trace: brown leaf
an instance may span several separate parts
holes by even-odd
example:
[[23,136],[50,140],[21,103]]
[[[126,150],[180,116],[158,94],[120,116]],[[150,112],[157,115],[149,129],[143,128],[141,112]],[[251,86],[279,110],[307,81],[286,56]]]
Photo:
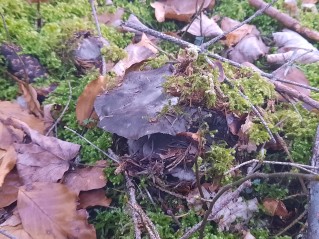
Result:
[[13,146],[10,146],[5,155],[1,158],[0,159],[0,188],[3,184],[4,180],[6,176],[15,166],[17,159],[17,155]]
[[35,144],[15,144],[15,148],[18,153],[17,169],[25,185],[26,184],[36,182],[56,182],[63,177],[64,173],[68,170],[69,166],[69,162],[66,160],[60,158],[52,153],[47,151],[41,147]]
[[275,199],[267,198],[263,200],[263,205],[267,214],[268,214],[271,216],[278,216],[283,219],[288,217],[289,215],[289,213],[285,206],[285,205],[282,201]]
[[[230,47],[237,44],[239,42],[247,35],[252,33],[256,33],[258,35],[257,33],[259,33],[256,28],[256,27],[252,25],[244,24],[244,25],[232,32],[226,35],[226,39],[225,44],[229,47]],[[226,32],[230,30],[234,27],[240,24],[240,22],[227,17],[224,17],[221,22],[221,29]]]
[[[7,225],[4,226],[0,225],[0,230],[2,230],[6,232],[8,234],[14,237],[14,238],[21,239],[33,239],[24,229],[21,223],[15,226],[11,226]],[[1,234],[0,235],[0,239],[8,239],[8,237]]]
[[294,59],[296,63],[306,64],[311,63],[318,62],[319,60],[318,50],[309,42],[302,36],[295,32],[290,30],[285,29],[281,32],[277,32],[272,34],[274,38],[276,44],[279,48],[277,54],[271,54],[267,55],[267,62],[273,64],[282,64],[286,62],[292,58]]
[[25,184],[37,181],[51,182],[55,182],[63,176],[64,172],[68,170],[69,166],[69,160],[73,159],[77,155],[80,148],[79,145],[63,141],[53,137],[44,136],[31,129],[24,123],[16,119],[9,118],[6,122],[14,127],[24,131],[31,139],[31,143],[27,144],[13,144],[18,155],[17,168],[20,176]]
[[158,22],[164,22],[166,18],[167,19],[171,19],[188,22],[195,13],[197,11],[196,6],[197,6],[198,10],[204,1],[203,8],[203,9],[207,8],[212,7],[214,6],[215,2],[214,0],[191,0],[181,2],[180,0],[167,0],[165,1],[160,1],[162,2],[157,1],[153,3],[151,3],[151,5],[155,10],[155,16]]
[[[302,71],[295,67],[290,67],[287,69],[280,69],[277,71],[276,71],[274,75],[277,77],[282,78],[286,80],[302,84],[307,85],[309,86],[310,84],[304,73]],[[281,83],[296,90],[300,93],[306,95],[306,96],[310,96],[310,90],[305,88],[296,86],[294,85],[283,83]],[[284,101],[286,100],[284,99],[279,94],[278,98],[279,100]]]
[[3,185],[0,188],[0,208],[6,207],[7,206],[11,204],[17,200],[18,190],[18,188],[22,185],[20,179],[16,170],[13,170],[5,177]]
[[242,118],[236,117],[237,116],[233,113],[226,113],[226,119],[228,127],[230,131],[233,135],[238,135],[238,133],[243,123],[244,123]]
[[125,49],[127,53],[127,57],[124,59],[119,61],[113,68],[113,70],[117,76],[124,76],[126,70],[134,64],[139,63],[145,60],[155,56],[155,55],[158,51],[157,50],[152,44],[151,42],[144,33],[143,33],[141,41],[135,44],[131,44],[126,47]]
[[[0,119],[4,120],[11,117],[14,118],[18,119],[23,122],[25,123],[31,128],[37,131],[42,134],[45,132],[45,125],[42,119],[37,118],[33,115],[28,113],[28,111],[20,107],[17,103],[13,103],[8,101],[1,101],[0,104]],[[1,140],[2,142],[2,137]]]
[[255,61],[261,56],[266,55],[264,54],[268,53],[269,48],[264,44],[260,37],[252,34],[249,34],[246,36],[233,48],[231,50],[229,53],[229,59],[230,59],[239,63],[247,62],[251,62],[251,63]]
[[117,27],[121,25],[122,23],[122,17],[124,13],[124,9],[122,8],[118,8],[115,13],[112,13],[106,12],[97,16],[98,20],[100,23],[115,27]]
[[222,34],[223,32],[214,20],[213,18],[208,18],[205,14],[201,14],[201,18],[199,17],[196,18],[191,24],[189,28],[187,27],[190,25],[185,26],[182,30],[182,31],[186,31],[187,29],[187,32],[195,36],[199,36],[212,37]]
[[43,114],[42,110],[41,110],[39,101],[37,99],[37,93],[35,89],[29,84],[25,82],[21,81],[18,82],[20,91],[21,91],[26,102],[29,110],[30,112],[35,114],[38,118],[42,118]]
[[111,204],[112,200],[112,199],[106,197],[105,194],[105,190],[103,189],[96,189],[88,191],[80,192],[79,196],[79,200],[80,204],[78,207],[79,209],[83,209],[94,206],[102,206],[107,207]]
[[107,182],[103,171],[105,166],[103,167],[102,163],[106,162],[101,160],[95,166],[83,168],[77,168],[74,170],[67,173],[64,178],[63,183],[72,191],[78,194],[79,194],[80,191],[89,191],[89,190],[101,188],[105,186]]
[[92,118],[92,114],[94,111],[94,103],[96,96],[100,94],[104,91],[106,90],[106,84],[107,86],[106,78],[103,76],[99,76],[98,78],[92,81],[87,85],[78,99],[76,107],[76,116],[78,121],[81,125],[85,125],[85,120]]
[[56,183],[48,183],[38,182],[31,185],[20,187],[18,195],[18,200],[17,205],[24,229],[34,238],[68,238],[87,239],[96,238],[94,227],[87,223],[86,215],[84,211],[77,211],[76,208],[77,195],[73,192],[72,192],[64,185]]

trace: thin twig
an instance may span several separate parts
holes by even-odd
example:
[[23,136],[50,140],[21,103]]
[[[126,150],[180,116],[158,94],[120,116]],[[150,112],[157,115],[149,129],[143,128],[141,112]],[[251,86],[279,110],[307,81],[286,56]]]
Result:
[[[132,207],[133,211],[139,215],[141,220],[144,224],[145,228],[146,228],[151,239],[160,239],[159,233],[158,232],[154,224],[153,223],[141,208],[138,204],[136,200],[135,193],[135,188],[134,186],[126,171],[125,176],[126,180],[128,189],[129,189],[130,195],[130,199],[132,198],[132,200],[130,200],[130,205]],[[133,219],[134,221],[134,216]]]
[[64,128],[70,131],[75,134],[79,137],[85,141],[100,152],[115,162],[119,164],[121,162],[117,159],[116,159],[109,154],[104,151],[103,150],[99,148],[94,144],[78,133],[72,129],[66,126],[64,126]]
[[280,165],[289,166],[293,167],[298,168],[314,175],[319,175],[319,174],[313,171],[310,170],[313,169],[319,169],[318,167],[314,167],[312,166],[295,163],[287,162],[270,161],[253,159],[248,161],[247,161],[236,166],[225,172],[224,175],[227,175],[236,170],[246,165],[254,163],[269,164]]
[[6,23],[5,19],[2,13],[0,12],[1,17],[3,22],[4,28],[6,32],[7,38],[8,41],[11,42],[11,37],[10,37],[8,29]]
[[[198,0],[196,2],[196,11],[194,16],[191,21],[188,25],[181,37],[181,38],[185,38],[184,37],[190,27],[197,18],[199,15],[200,14],[201,14],[205,1],[202,1],[202,3],[199,9],[197,8]],[[200,30],[202,36],[202,24],[200,24]],[[202,22],[201,19],[200,22]]]
[[307,210],[306,210],[302,213],[294,220],[287,226],[282,230],[275,235],[275,237],[278,237],[294,226],[296,224],[307,214]]
[[[102,38],[101,30],[97,16],[96,9],[95,10],[94,0],[89,0],[91,6],[92,12],[92,14],[94,18],[95,24],[97,29],[98,35],[100,38],[101,40]],[[106,75],[106,64],[105,59],[102,55],[102,71],[101,73],[103,76]]]
[[[198,167],[198,159],[196,156],[195,161],[195,168],[196,182],[199,193],[201,197],[201,198],[205,198],[202,188],[200,181],[200,177]],[[205,210],[209,209],[208,208],[206,203],[203,203],[203,209]]]
[[279,0],[272,0],[272,2],[257,11],[252,15],[248,18],[239,24],[232,28],[230,30],[223,33],[209,41],[201,45],[201,49],[206,49],[213,44],[224,37],[228,34],[234,31],[242,26],[247,23],[248,23],[258,16],[262,14],[271,6]]
[[68,81],[69,91],[69,95],[67,103],[64,108],[62,112],[58,118],[55,122],[50,128],[47,132],[46,135],[47,137],[51,132],[58,124],[62,119],[68,108],[72,98],[72,88],[70,82],[71,81]]
[[[134,185],[130,179],[127,173],[125,172],[126,185],[129,192],[130,199],[130,203],[133,205],[137,204],[135,194],[135,190]],[[134,225],[135,233],[135,239],[141,239],[142,237],[142,233],[139,227],[139,222],[140,222],[138,213],[134,210],[132,210],[132,216]]]

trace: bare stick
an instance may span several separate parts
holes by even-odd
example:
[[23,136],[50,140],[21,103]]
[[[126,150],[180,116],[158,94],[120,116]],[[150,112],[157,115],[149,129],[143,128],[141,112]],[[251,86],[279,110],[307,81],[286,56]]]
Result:
[[4,28],[6,32],[7,38],[8,41],[11,42],[10,34],[9,33],[6,23],[5,19],[2,13],[0,12],[1,17],[3,22]]
[[[318,231],[319,225],[318,217],[319,205],[319,183],[317,182],[310,182],[309,186],[310,190],[309,191],[309,195],[310,199],[309,200],[308,213],[308,217],[307,221],[308,223],[307,238],[311,239],[314,238],[319,238],[319,229]],[[311,160],[311,165],[315,167],[319,167],[319,125],[318,125],[315,138],[314,140],[313,153]],[[317,172],[319,173],[319,171],[317,168]]]
[[213,44],[224,37],[228,34],[234,31],[242,26],[247,23],[248,23],[258,16],[263,14],[268,8],[278,1],[279,0],[272,0],[272,2],[266,5],[262,8],[257,11],[251,16],[239,24],[229,30],[207,42],[201,45],[201,50],[206,49]]
[[[94,0],[89,0],[90,4],[91,4],[92,14],[94,18],[96,27],[98,32],[99,37],[102,38],[101,30],[98,20],[96,11],[94,3]],[[107,70],[106,69],[106,64],[105,59],[102,55],[102,75],[105,75]]]
[[[130,199],[130,203],[133,205],[137,204],[135,194],[135,190],[134,186],[127,173],[125,171],[126,186],[129,192]],[[135,233],[135,239],[140,239],[142,238],[142,234],[138,224],[139,224],[139,217],[138,213],[134,210],[132,210],[132,216],[134,225]]]
[[128,187],[130,192],[130,196],[134,199],[130,205],[135,212],[140,216],[141,221],[143,221],[144,225],[148,232],[151,239],[160,239],[159,233],[158,233],[154,224],[144,212],[138,204],[137,204],[135,196],[135,189],[134,185],[131,181],[126,171],[125,176],[127,183],[127,187]]
[[99,148],[94,144],[78,133],[72,129],[66,126],[64,126],[64,128],[70,131],[75,134],[79,137],[85,141],[100,152],[115,162],[119,164],[120,162],[119,160],[113,157],[109,154]]
[[[274,7],[270,7],[264,12],[268,15],[280,22],[285,26],[313,40],[319,41],[319,32],[316,31],[301,25],[297,20],[293,18],[288,15],[281,12],[275,8]],[[262,0],[249,0],[249,4],[254,7],[257,8],[262,8],[267,4]]]
[[46,135],[47,137],[51,132],[58,124],[62,119],[68,108],[72,98],[72,88],[69,80],[68,82],[69,90],[69,94],[68,101],[59,117],[58,118],[55,122],[50,128],[47,132]]
[[294,220],[287,226],[285,228],[275,235],[275,237],[277,237],[281,235],[291,228],[296,224],[307,214],[307,210],[306,210],[302,213]]
[[311,170],[318,170],[319,168],[319,167],[315,167],[296,163],[286,162],[270,161],[253,159],[248,161],[247,161],[236,166],[225,172],[224,175],[230,174],[232,172],[246,165],[254,163],[269,164],[280,165],[289,166],[293,167],[298,168],[307,172],[315,175],[319,175],[319,174]]

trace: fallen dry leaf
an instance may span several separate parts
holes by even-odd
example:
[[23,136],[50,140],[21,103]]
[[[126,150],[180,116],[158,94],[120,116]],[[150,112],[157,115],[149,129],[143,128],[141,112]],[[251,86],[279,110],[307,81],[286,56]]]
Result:
[[[200,7],[203,3],[203,9],[210,8],[214,6],[215,2],[214,0],[190,0],[182,2],[182,4],[180,0],[168,0],[164,1],[158,1],[151,3],[151,5],[155,10],[155,16],[158,22],[164,22],[166,18],[167,19],[171,19],[188,22],[195,13]],[[196,8],[197,5],[197,10]]]
[[151,42],[143,32],[141,41],[135,44],[131,44],[126,47],[125,49],[127,53],[127,57],[122,60],[121,60],[113,67],[112,71],[118,76],[124,76],[126,70],[133,65],[155,56],[155,55],[158,51],[157,50],[152,44]]
[[[105,186],[107,181],[103,171],[105,166],[105,161],[99,161],[96,165],[96,166],[87,167],[83,168],[77,168],[74,170],[67,173],[66,174],[64,178],[63,183],[72,191],[78,194],[79,194],[80,191],[89,191],[89,190],[101,188]],[[103,162],[104,166],[102,164]]]
[[[225,44],[229,47],[235,45],[243,39],[246,35],[251,34],[258,35],[260,34],[256,27],[252,25],[244,24],[244,25],[232,32],[226,35],[226,37]],[[227,17],[224,17],[221,22],[221,27],[222,31],[226,32],[231,30],[234,27],[240,24],[240,22]]]
[[260,37],[252,34],[250,34],[246,36],[232,49],[231,49],[228,55],[230,59],[239,63],[248,62],[252,63],[252,62],[256,61],[259,57],[264,55],[268,53],[269,47],[266,46],[262,41]]
[[[22,108],[17,103],[13,103],[8,101],[1,101],[0,104],[0,119],[4,119],[4,120],[11,117],[14,118],[18,119],[23,122],[25,123],[31,128],[37,131],[42,134],[44,133],[46,128],[43,120],[40,119],[31,114],[28,113],[28,111]],[[1,140],[2,142],[2,137]]]
[[[0,230],[5,231],[6,233],[14,238],[21,239],[33,239],[24,229],[21,223],[15,226],[5,225],[4,226],[0,225]],[[0,235],[0,239],[8,239],[8,237],[1,234]]]
[[124,9],[122,8],[118,8],[115,13],[112,13],[106,12],[97,16],[98,20],[100,23],[115,27],[117,27],[121,25],[122,23],[122,17],[124,13]]
[[7,174],[14,168],[17,160],[17,155],[13,146],[10,146],[5,155],[1,158],[0,159],[0,187],[1,187]]
[[18,189],[22,184],[20,180],[19,176],[16,170],[13,170],[5,177],[3,185],[0,188],[0,208],[2,208],[8,206],[17,200],[18,190]]
[[190,26],[188,25],[183,28],[182,31],[186,31],[187,29],[187,32],[195,36],[213,37],[222,34],[223,32],[214,20],[213,18],[208,18],[205,14],[201,14],[201,17],[197,17],[191,24]]
[[42,118],[43,114],[42,110],[41,109],[40,104],[37,98],[37,93],[35,89],[29,84],[25,82],[21,81],[18,82],[18,83],[20,91],[21,91],[25,101],[26,101],[28,108],[30,112],[35,114],[38,118]]
[[319,56],[318,51],[315,47],[299,34],[293,31],[284,28],[283,32],[279,32],[273,33],[273,36],[277,47],[279,47],[278,53],[272,54],[267,55],[267,62],[273,64],[282,64],[286,62],[291,59],[294,59],[295,62],[305,64],[311,63],[319,61]]
[[66,186],[58,183],[50,183],[38,182],[27,186],[20,187],[19,190],[17,204],[23,227],[33,238],[74,238],[81,239],[96,238],[94,227],[88,224],[85,211],[77,211],[76,208],[77,195],[69,190]]
[[99,76],[98,78],[90,82],[85,88],[80,96],[79,96],[76,107],[76,115],[78,122],[82,125],[88,125],[86,124],[85,124],[85,120],[92,118],[92,115],[94,111],[94,102],[96,98],[96,96],[100,94],[104,91],[106,90],[106,84],[107,86],[106,78],[103,76]]
[[[310,84],[304,73],[302,71],[295,67],[290,67],[286,68],[280,69],[274,73],[275,76],[283,79],[288,80],[293,82],[302,84],[307,85],[309,86]],[[303,87],[299,87],[294,85],[283,83],[281,83],[296,90],[300,93],[305,95],[310,96],[310,90]],[[278,94],[278,99],[282,101],[285,101],[285,99]]]
[[275,199],[267,198],[263,200],[263,205],[267,214],[268,214],[271,216],[278,216],[283,219],[287,218],[290,215],[288,211],[285,206],[285,205],[282,201]]
[[83,209],[94,206],[102,206],[107,207],[111,204],[112,200],[112,199],[106,197],[105,194],[105,190],[103,189],[96,189],[88,191],[80,192],[79,197],[79,203],[80,203],[78,207],[79,209]]
[[[17,167],[18,172],[25,185],[33,182],[56,182],[63,177],[64,173],[69,169],[69,162],[48,151],[47,151],[40,146],[32,143],[28,144],[15,144],[15,148],[18,154]],[[59,150],[58,146],[55,150]]]
[[80,145],[75,144],[63,141],[53,137],[43,136],[36,131],[29,128],[28,125],[16,119],[8,118],[6,123],[25,132],[30,138],[31,142],[27,144],[14,143],[14,147],[17,153],[17,168],[20,176],[25,184],[38,181],[49,182],[57,182],[69,168],[69,160],[73,159],[77,155],[80,148]]

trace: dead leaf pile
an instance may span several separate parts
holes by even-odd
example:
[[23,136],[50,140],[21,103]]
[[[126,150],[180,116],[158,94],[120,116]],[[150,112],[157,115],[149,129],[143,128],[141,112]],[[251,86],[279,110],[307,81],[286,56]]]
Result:
[[[18,104],[9,102],[0,102],[0,208],[4,209],[10,217],[0,225],[1,230],[19,239],[46,238],[96,238],[94,226],[88,224],[86,208],[98,205],[108,207],[112,201],[106,197],[104,188],[107,182],[103,172],[106,165],[105,160],[89,167],[81,167],[76,166],[70,171],[70,166],[80,149],[80,145],[63,141],[56,138],[44,135],[46,129],[44,119],[36,117],[20,107]],[[5,238],[1,233],[0,238]]]

